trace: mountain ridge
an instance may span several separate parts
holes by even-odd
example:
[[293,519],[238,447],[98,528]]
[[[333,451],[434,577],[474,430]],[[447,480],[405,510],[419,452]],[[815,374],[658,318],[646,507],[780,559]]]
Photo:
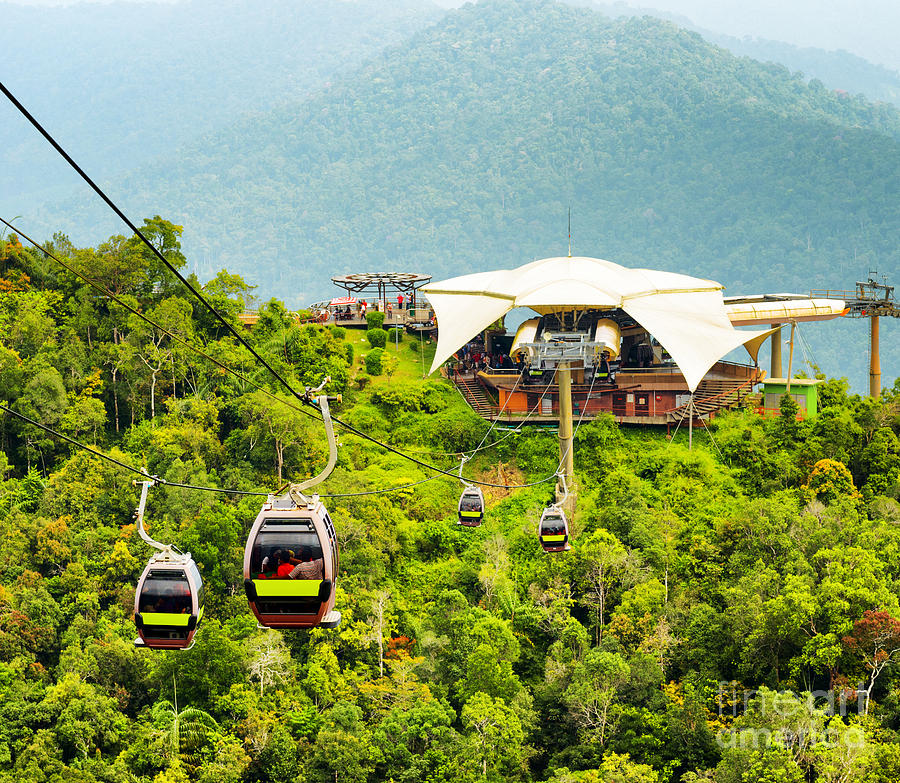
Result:
[[[291,104],[207,137],[176,157],[142,168],[115,185],[128,215],[163,215],[185,226],[185,250],[201,278],[227,266],[295,307],[330,294],[332,274],[398,268],[444,276],[523,263],[564,253],[567,209],[573,208],[574,251],[636,266],[675,270],[720,280],[733,293],[848,287],[873,266],[890,276],[897,268],[900,111],[812,84],[784,67],[739,58],[668,22],[649,19],[611,20],[593,11],[550,2],[500,0],[465,6],[324,88],[308,101]],[[73,200],[45,218],[49,227],[69,229],[89,223],[84,205]],[[106,217],[107,233],[122,230]]]

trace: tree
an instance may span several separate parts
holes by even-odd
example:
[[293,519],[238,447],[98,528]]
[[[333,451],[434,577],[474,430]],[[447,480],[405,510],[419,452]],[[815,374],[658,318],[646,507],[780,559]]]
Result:
[[629,559],[628,553],[615,536],[603,529],[597,529],[579,548],[578,553],[581,575],[580,581],[585,591],[582,601],[595,609],[595,640],[598,644],[602,637],[602,629],[605,619],[605,614],[610,592],[615,581],[624,571]]
[[482,777],[498,778],[523,767],[531,750],[525,743],[525,734],[516,713],[500,699],[494,699],[483,692],[474,694],[462,709],[461,717],[471,748],[471,754],[468,758],[476,763]]
[[595,741],[603,745],[615,721],[615,706],[619,698],[620,689],[625,685],[631,673],[629,665],[621,655],[594,648],[588,651],[583,660],[576,663],[571,676],[571,682],[564,694],[564,700],[574,720],[589,741]]
[[869,673],[868,683],[865,689],[865,714],[868,714],[870,699],[876,681],[888,664],[900,657],[900,621],[885,611],[867,610],[854,624],[852,633],[843,638],[844,645],[859,657],[864,667]]
[[317,780],[342,783],[364,783],[381,759],[381,755],[362,719],[362,712],[356,705],[346,702],[337,702],[326,715],[324,723],[318,734],[311,764],[312,770],[318,773]]
[[161,742],[162,752],[171,764],[184,756],[190,758],[195,757],[200,747],[208,742],[210,738],[218,729],[218,724],[207,712],[190,706],[178,707],[177,688],[175,688],[175,701],[161,700],[154,704],[151,713],[157,737]]
[[260,696],[278,683],[285,682],[289,675],[290,653],[284,642],[281,634],[276,631],[270,631],[251,640],[249,646],[251,656],[249,670],[250,678],[259,681]]
[[61,680],[49,689],[39,709],[46,721],[53,725],[53,733],[68,758],[80,757],[87,758],[94,755],[98,749],[109,750],[117,744],[126,731],[127,721],[119,711],[114,700],[98,692],[93,685],[84,682],[75,674],[65,674]]
[[102,365],[109,368],[111,380],[109,387],[113,397],[113,405],[115,429],[118,434],[120,430],[119,399],[119,374],[134,363],[135,348],[129,343],[124,341],[119,343],[104,343],[100,351]]
[[379,677],[384,677],[384,637],[390,623],[390,590],[384,589],[375,591],[372,600],[372,610],[373,616],[368,617],[368,623],[372,630],[372,637],[377,642],[378,650]]
[[171,339],[166,332],[171,333],[190,343],[194,338],[191,306],[186,300],[175,297],[171,297],[159,303],[149,314],[149,318],[162,327],[165,331],[150,326],[133,314],[128,322],[131,333],[128,338],[134,347],[134,354],[146,368],[149,379],[151,421],[155,419],[156,386],[165,369],[171,368],[173,396],[178,375],[184,373],[183,361],[186,349]]
[[[238,404],[241,415],[246,424],[252,448],[261,442],[269,442],[274,451],[274,467],[278,483],[281,484],[285,460],[286,449],[293,444],[297,444],[302,455],[309,456],[311,451],[309,442],[310,434],[306,418],[284,402],[276,401],[258,391],[242,397]],[[307,464],[312,460],[306,459]]]
[[859,498],[860,496],[854,485],[852,475],[845,465],[839,461],[828,459],[822,459],[817,462],[803,487],[810,499],[817,499],[824,503],[830,503],[842,497]]
[[400,783],[416,783],[420,781],[441,779],[435,774],[441,767],[450,767],[454,762],[460,738],[452,727],[455,715],[450,706],[431,697],[413,704],[395,707],[387,714],[373,733],[373,740],[384,758],[379,764],[378,780],[392,778]]
[[[133,235],[125,242],[125,248],[131,262],[142,265],[145,270],[137,287],[138,296],[145,299],[157,294],[166,295],[181,284],[154,252],[149,249],[137,235]],[[187,261],[181,250],[180,238],[184,227],[172,223],[157,215],[152,218],[145,218],[140,232],[174,269],[181,269]]]
[[133,252],[133,248],[123,235],[114,235],[98,246],[96,250],[86,249],[75,251],[74,264],[85,276],[101,285],[116,296],[135,292],[146,275],[147,267],[144,257]]

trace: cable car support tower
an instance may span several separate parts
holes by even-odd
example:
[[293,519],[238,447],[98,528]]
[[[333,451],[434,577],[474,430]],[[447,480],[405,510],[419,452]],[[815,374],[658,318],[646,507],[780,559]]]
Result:
[[870,348],[869,393],[872,398],[879,398],[881,390],[880,340],[880,328],[879,317],[884,316],[900,318],[900,310],[894,298],[894,286],[888,286],[885,277],[879,283],[875,278],[876,272],[870,272],[866,282],[857,281],[855,291],[841,291],[831,290],[810,292],[811,297],[825,296],[827,298],[843,299],[848,310],[847,317],[859,318],[870,317]]

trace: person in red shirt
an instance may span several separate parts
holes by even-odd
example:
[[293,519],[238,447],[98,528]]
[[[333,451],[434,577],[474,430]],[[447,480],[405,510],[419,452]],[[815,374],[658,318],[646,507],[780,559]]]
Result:
[[276,574],[276,578],[289,578],[293,569],[300,561],[293,557],[293,551],[286,549],[276,551],[275,556],[278,562]]

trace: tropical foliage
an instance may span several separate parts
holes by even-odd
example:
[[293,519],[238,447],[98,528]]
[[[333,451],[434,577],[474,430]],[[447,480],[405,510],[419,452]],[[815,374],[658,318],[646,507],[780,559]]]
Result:
[[[818,417],[798,422],[786,400],[781,416],[762,418],[748,409],[721,417],[687,449],[685,434],[621,429],[608,417],[581,426],[577,434],[578,505],[571,552],[549,556],[540,551],[534,528],[554,482],[513,490],[488,487],[485,525],[466,530],[455,523],[459,483],[442,477],[408,488],[434,474],[368,441],[343,433],[338,467],[323,489],[341,541],[338,630],[260,632],[241,592],[241,551],[260,501],[163,485],[152,490],[147,515],[153,536],[193,552],[207,587],[207,612],[191,651],[156,653],[132,646],[134,584],[149,553],[135,533],[133,475],[7,414],[0,425],[0,781],[360,781],[634,781],[889,781],[897,779],[900,668],[900,384],[879,400],[850,396],[844,381],[825,380]],[[166,328],[151,326],[9,235],[0,247],[0,397],[4,405],[169,482],[263,492],[316,473],[327,458],[320,426],[290,407],[291,398],[143,253],[133,238],[113,237],[96,248],[77,248],[58,234],[51,250]],[[443,379],[422,379],[419,341],[370,348],[365,332],[304,324],[274,299],[245,337],[298,389],[331,376],[337,415],[367,434],[426,462],[454,470],[453,452],[487,445],[466,466],[467,475],[495,484],[529,484],[557,470],[557,438],[530,428],[515,434],[490,432]],[[248,287],[224,271],[202,287],[227,318],[235,318]],[[180,228],[158,217],[145,221],[175,265],[181,265]],[[369,375],[365,367],[374,350],[394,362],[392,374]],[[173,339],[174,334],[242,374],[238,379]],[[354,494],[403,487],[389,494]]]

